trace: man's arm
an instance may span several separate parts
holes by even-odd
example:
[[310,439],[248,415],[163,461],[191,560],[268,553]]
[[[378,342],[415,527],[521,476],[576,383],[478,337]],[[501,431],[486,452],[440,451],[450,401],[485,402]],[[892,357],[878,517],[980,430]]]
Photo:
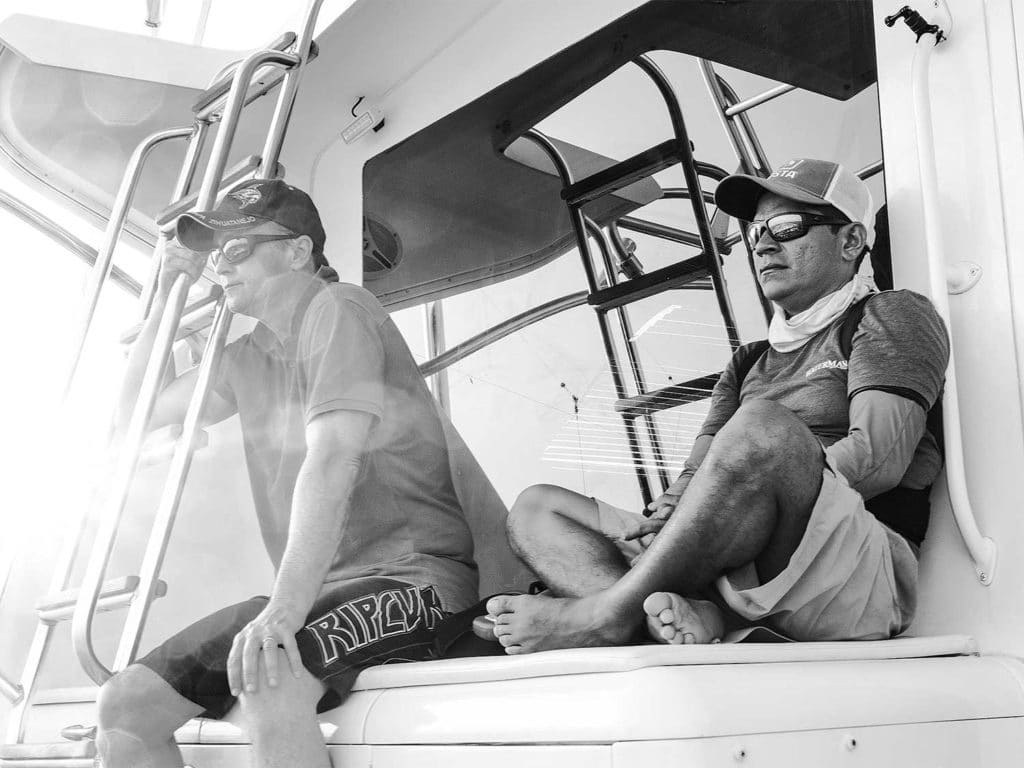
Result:
[[277,645],[283,646],[294,676],[298,676],[302,668],[295,638],[318,594],[340,541],[347,517],[350,497],[357,478],[370,433],[377,417],[360,411],[336,410],[317,415],[306,427],[307,453],[299,472],[293,497],[287,542],[270,601],[263,611],[236,636],[228,661],[230,689],[236,694],[241,690],[254,691],[258,685],[258,658],[262,648],[269,683],[276,686],[278,671]]
[[[206,255],[188,250],[173,241],[165,245],[163,254],[157,253],[152,257],[161,259],[162,266],[150,312],[129,355],[122,387],[115,413],[114,426],[116,439],[122,437],[126,431],[138,396],[147,365],[152,353],[160,321],[164,313],[170,291],[177,276],[184,273],[190,287],[199,279],[206,261]],[[157,400],[148,427],[153,430],[169,424],[180,424],[183,420],[197,378],[197,369],[192,369],[166,384]],[[207,402],[204,423],[215,423],[231,415],[233,407],[215,392],[211,392]]]
[[850,428],[847,436],[826,449],[826,453],[854,489],[867,500],[897,486],[909,467],[926,428],[927,415],[921,405],[905,397],[879,390],[866,390],[855,394],[850,403]]
[[697,437],[693,444],[690,455],[684,463],[684,468],[676,480],[666,489],[664,493],[648,505],[648,510],[652,512],[651,518],[665,520],[672,514],[677,506],[692,478],[706,456],[713,440],[713,435],[704,434]]

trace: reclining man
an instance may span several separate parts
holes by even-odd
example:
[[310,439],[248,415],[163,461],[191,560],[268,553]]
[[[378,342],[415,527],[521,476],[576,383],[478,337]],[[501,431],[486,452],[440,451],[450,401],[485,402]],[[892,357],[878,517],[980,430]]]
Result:
[[[432,657],[440,619],[477,602],[477,576],[470,533],[452,483],[444,432],[432,399],[397,328],[375,298],[361,287],[338,283],[323,254],[325,235],[318,212],[307,194],[279,180],[252,180],[235,187],[215,210],[184,215],[177,222],[177,244],[167,245],[154,307],[129,360],[121,422],[140,383],[169,290],[178,273],[197,280],[209,253],[231,310],[260,320],[253,331],[228,345],[204,417],[209,424],[239,413],[252,491],[262,536],[277,575],[270,595],[228,607],[198,621],[111,679],[100,691],[97,745],[106,768],[183,765],[173,732],[193,716],[223,717],[238,700],[258,766],[330,766],[316,713],[339,705],[362,667]],[[193,370],[172,381],[160,396],[149,428],[181,422],[197,374]]]
[[650,519],[555,486],[535,486],[522,493],[509,514],[509,535],[515,550],[548,586],[551,596],[497,596],[487,603],[497,637],[510,655],[554,648],[622,644],[644,627],[659,642],[704,644],[722,638],[726,619],[763,624],[797,640],[887,639],[908,627],[916,606],[917,551],[928,521],[928,489],[942,467],[936,439],[926,430],[926,415],[939,396],[949,352],[944,325],[927,298],[905,290],[879,293],[866,302],[847,360],[838,337],[847,310],[876,291],[872,281],[857,272],[870,244],[871,196],[864,182],[836,163],[804,159],[787,162],[767,179],[735,174],[722,181],[715,195],[720,209],[750,224],[747,233],[764,295],[775,305],[767,350],[749,345],[737,351],[714,389],[710,410],[681,475],[651,507]]

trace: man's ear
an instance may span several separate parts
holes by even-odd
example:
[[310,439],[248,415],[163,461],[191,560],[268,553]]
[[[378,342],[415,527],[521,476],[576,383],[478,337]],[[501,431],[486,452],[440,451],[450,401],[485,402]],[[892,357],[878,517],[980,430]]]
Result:
[[849,224],[843,226],[839,233],[840,240],[842,247],[842,257],[844,261],[855,262],[861,255],[864,251],[867,245],[867,232],[866,227],[861,223],[858,222]]
[[312,253],[312,241],[310,237],[306,235],[302,235],[291,241],[290,258],[289,267],[294,271],[298,271],[307,270],[311,268],[313,256]]

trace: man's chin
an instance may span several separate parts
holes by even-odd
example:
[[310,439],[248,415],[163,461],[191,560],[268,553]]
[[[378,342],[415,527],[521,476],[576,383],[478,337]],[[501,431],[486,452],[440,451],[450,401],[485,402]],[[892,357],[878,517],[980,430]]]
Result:
[[237,289],[231,290],[225,291],[225,299],[228,309],[235,314],[246,314],[246,308],[248,304],[239,294]]

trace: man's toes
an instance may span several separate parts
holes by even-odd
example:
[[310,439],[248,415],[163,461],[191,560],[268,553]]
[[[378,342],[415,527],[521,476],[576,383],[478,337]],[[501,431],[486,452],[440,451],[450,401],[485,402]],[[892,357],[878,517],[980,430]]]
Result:
[[674,627],[670,624],[662,622],[659,616],[649,616],[645,619],[648,632],[653,640],[664,643],[672,644],[676,631]]
[[498,595],[488,600],[486,607],[488,614],[498,619],[502,614],[513,613],[515,609],[515,596],[509,595]]
[[[645,612],[649,617],[658,618],[665,610],[671,610],[673,606],[672,595],[667,592],[654,592],[647,597],[644,601],[643,606]],[[663,623],[670,623],[671,619],[668,620]]]
[[515,642],[511,634],[507,633],[497,635],[497,639],[500,644],[507,648],[515,644]]

